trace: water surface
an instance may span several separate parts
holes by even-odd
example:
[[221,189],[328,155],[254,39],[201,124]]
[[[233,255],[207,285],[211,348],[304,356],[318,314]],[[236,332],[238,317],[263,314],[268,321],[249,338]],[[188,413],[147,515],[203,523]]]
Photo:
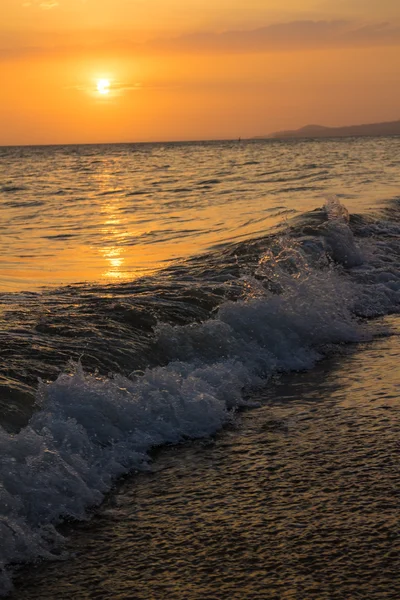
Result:
[[[278,407],[269,402],[250,418],[259,426],[242,462],[242,439],[218,451],[228,479],[220,490],[217,485],[211,492],[235,522],[236,508],[244,542],[238,551],[247,572],[254,553],[245,542],[256,538],[266,499],[271,513],[265,548],[275,552],[272,540],[279,519],[289,523],[295,498],[311,542],[315,533],[311,514],[318,514],[331,545],[326,560],[346,561],[346,554],[332,556],[334,546],[354,514],[360,515],[353,534],[361,540],[371,525],[372,540],[362,544],[357,575],[350,586],[348,569],[317,597],[350,597],[360,582],[370,558],[376,573],[381,568],[382,593],[390,594],[391,554],[387,572],[378,563],[372,537],[384,553],[391,552],[383,538],[392,527],[389,514],[376,525],[375,516],[392,505],[390,472],[380,473],[381,463],[395,469],[393,453],[382,448],[396,437],[396,346],[373,344],[393,338],[400,305],[400,191],[399,137],[286,142],[264,141],[0,149],[0,539],[0,594],[12,590],[13,564],[65,556],[64,522],[87,520],[122,475],[149,471],[153,449],[190,440],[206,439],[233,423],[239,408],[256,408],[267,398],[279,398],[286,376],[291,378]],[[323,567],[316,555],[310,563],[299,554],[289,570],[282,557],[271,572],[292,582],[288,597],[313,597],[314,589],[298,565]],[[258,463],[268,482],[255,504],[247,533],[241,500],[250,509],[256,497],[257,473],[250,465],[253,453],[262,458],[273,423],[283,435],[268,460]],[[200,514],[196,490],[194,520],[205,528],[199,533],[218,560],[225,537],[233,544],[234,532]],[[142,488],[150,513],[142,523],[145,529],[161,515],[156,485]],[[130,511],[132,534],[123,522],[120,541],[130,555],[135,552],[136,516]],[[350,499],[333,536],[327,528],[343,489]],[[319,368],[326,359],[345,354],[332,388],[330,375]],[[325,473],[326,489],[313,511],[305,496],[321,482],[318,474]],[[86,583],[86,597],[107,597],[107,589],[97,576]],[[106,570],[121,548],[107,534],[102,559]],[[312,407],[297,409],[296,389],[304,402],[301,373],[307,374]],[[301,540],[283,530],[282,544],[291,557]],[[58,583],[56,566],[48,571],[49,587],[42,597],[50,597]],[[350,347],[361,362],[350,378],[346,370]],[[378,349],[375,365],[362,358],[364,343]],[[137,561],[150,574],[153,555],[140,551]],[[236,563],[224,589],[229,596],[240,569]],[[260,566],[253,591],[259,593],[267,575]],[[203,562],[193,582],[215,559],[200,552]],[[189,452],[185,472],[196,473],[197,461]],[[96,546],[96,526],[89,524],[85,537]],[[268,479],[283,463],[278,488]],[[363,511],[376,491],[376,512]],[[117,561],[113,567],[122,581],[125,566]],[[73,597],[82,596],[80,573]],[[89,571],[97,563],[87,547]],[[150,582],[142,597],[156,594]],[[385,402],[374,414],[375,397]],[[303,470],[310,469],[306,485],[302,482]]]

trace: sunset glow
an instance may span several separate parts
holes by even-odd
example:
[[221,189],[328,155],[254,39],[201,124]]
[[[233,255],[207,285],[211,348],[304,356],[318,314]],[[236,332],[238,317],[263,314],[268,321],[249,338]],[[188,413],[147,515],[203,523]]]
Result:
[[97,90],[100,94],[105,95],[109,94],[110,92],[110,81],[107,79],[100,79],[98,80],[97,81]]
[[313,123],[331,126],[398,119],[400,88],[398,60],[400,48],[400,6],[397,0],[384,0],[380,2],[291,0],[285,2],[258,0],[222,2],[170,0],[153,0],[152,4],[117,0],[70,0],[17,2],[13,0],[2,0],[3,18],[0,24],[0,144],[118,141],[143,141],[250,137]]

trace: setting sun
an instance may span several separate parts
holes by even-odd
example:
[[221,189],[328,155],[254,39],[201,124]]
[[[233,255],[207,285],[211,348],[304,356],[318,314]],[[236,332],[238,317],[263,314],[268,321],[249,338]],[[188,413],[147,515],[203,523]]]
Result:
[[110,90],[110,81],[107,79],[100,79],[98,80],[97,81],[97,90],[100,94],[104,95],[109,94]]

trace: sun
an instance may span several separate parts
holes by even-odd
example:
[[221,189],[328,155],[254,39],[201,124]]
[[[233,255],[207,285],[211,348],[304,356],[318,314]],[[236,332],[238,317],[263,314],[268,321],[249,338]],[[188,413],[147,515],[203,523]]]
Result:
[[103,94],[101,95],[106,95],[110,93],[110,80],[108,79],[98,79],[96,83],[96,85],[98,93]]

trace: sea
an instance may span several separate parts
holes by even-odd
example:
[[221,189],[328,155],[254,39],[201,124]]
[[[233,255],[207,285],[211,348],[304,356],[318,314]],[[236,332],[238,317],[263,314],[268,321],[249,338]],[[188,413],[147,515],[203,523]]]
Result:
[[92,145],[0,147],[0,595],[14,598],[223,599],[374,599],[399,597],[400,537],[397,518],[399,478],[400,345],[400,137],[307,140],[258,140]]

